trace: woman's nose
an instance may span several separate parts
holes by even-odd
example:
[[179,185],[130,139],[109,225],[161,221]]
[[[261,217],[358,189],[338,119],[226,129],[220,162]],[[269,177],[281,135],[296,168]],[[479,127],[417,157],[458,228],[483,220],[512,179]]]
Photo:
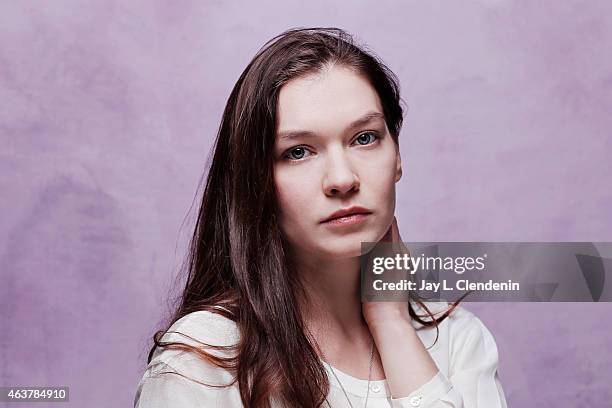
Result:
[[327,196],[342,195],[352,192],[358,191],[360,183],[359,178],[355,171],[353,170],[350,162],[343,153],[329,155],[327,169],[323,184],[324,191]]

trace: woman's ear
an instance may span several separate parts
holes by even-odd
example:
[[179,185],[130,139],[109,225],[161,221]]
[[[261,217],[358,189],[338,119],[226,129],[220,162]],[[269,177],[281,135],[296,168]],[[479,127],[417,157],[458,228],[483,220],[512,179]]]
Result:
[[401,161],[401,157],[400,152],[398,147],[396,154],[396,174],[395,181],[397,182],[401,179],[402,173]]

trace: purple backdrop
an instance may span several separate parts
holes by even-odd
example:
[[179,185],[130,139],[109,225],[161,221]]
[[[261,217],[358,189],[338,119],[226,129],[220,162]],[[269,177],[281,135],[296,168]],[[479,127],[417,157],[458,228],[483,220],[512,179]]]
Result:
[[[152,333],[166,308],[165,298],[182,257],[194,217],[187,216],[230,89],[257,49],[275,34],[294,26],[338,26],[349,30],[378,53],[399,76],[408,110],[401,138],[404,175],[399,187],[397,214],[404,240],[612,241],[612,137],[612,30],[608,18],[612,13],[612,2],[479,0],[466,2],[414,1],[344,1],[331,5],[324,1],[242,3],[211,1],[97,1],[3,2],[0,6],[0,133],[1,139],[0,251],[1,285],[0,385],[70,385],[72,406],[131,406]],[[468,304],[495,334],[501,354],[500,372],[511,407],[604,407],[612,400],[611,304]]]

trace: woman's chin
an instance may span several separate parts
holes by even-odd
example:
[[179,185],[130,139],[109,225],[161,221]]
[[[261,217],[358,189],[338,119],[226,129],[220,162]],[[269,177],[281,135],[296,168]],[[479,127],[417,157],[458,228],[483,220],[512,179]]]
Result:
[[323,245],[319,245],[321,253],[323,253],[326,258],[346,258],[359,257],[362,253],[362,242],[368,242],[369,237],[364,237],[364,241],[360,240],[337,239],[331,240]]

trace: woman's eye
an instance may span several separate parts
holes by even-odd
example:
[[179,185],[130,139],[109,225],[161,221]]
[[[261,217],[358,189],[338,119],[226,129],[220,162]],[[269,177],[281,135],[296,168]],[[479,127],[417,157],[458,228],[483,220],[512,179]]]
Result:
[[306,148],[302,147],[297,147],[288,151],[286,155],[289,159],[294,160],[298,160],[302,159],[308,155],[306,154],[308,151]]
[[373,143],[378,137],[375,133],[371,132],[367,132],[363,133],[357,137],[356,142],[361,145],[367,145]]
[[[287,151],[283,157],[284,157],[292,161],[298,161],[307,157],[311,154],[310,150],[305,147],[301,146],[297,146]],[[379,137],[376,133],[372,132],[364,132],[358,136],[355,140],[359,145],[369,145],[375,142]]]

